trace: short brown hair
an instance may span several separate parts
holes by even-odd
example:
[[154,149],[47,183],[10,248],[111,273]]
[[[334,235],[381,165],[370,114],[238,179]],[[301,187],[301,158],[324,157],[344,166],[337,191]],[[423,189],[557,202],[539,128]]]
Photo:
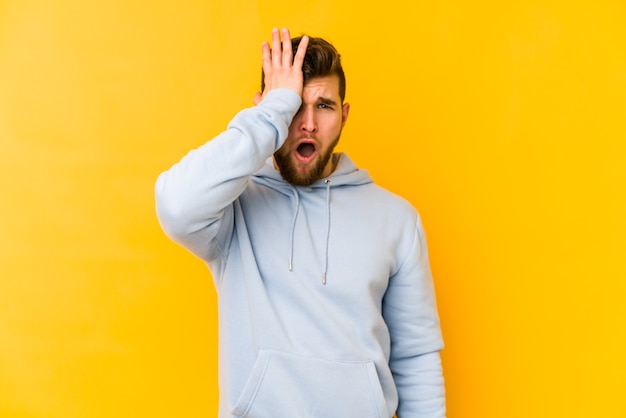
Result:
[[[337,75],[339,79],[339,93],[342,103],[345,98],[346,84],[345,75],[341,63],[340,55],[334,46],[322,38],[310,37],[306,52],[302,68],[305,85],[311,78]],[[302,37],[302,36],[291,39],[294,57]],[[265,89],[264,74],[262,71],[261,91]]]

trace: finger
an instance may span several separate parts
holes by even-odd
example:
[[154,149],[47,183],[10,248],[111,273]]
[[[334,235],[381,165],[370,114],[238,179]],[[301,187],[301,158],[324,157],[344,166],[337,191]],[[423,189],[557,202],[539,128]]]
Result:
[[282,65],[285,67],[289,67],[292,65],[293,59],[292,46],[289,29],[283,27],[282,38]]
[[281,64],[281,52],[282,50],[280,42],[280,34],[278,29],[274,28],[272,31],[272,49],[271,53],[272,59],[272,65],[278,68]]
[[267,42],[263,42],[262,47],[262,66],[263,70],[266,75],[271,73],[272,66],[271,55],[271,51],[268,43]]
[[294,59],[293,64],[294,69],[301,70],[309,41],[309,37],[305,35],[302,37],[297,49]]

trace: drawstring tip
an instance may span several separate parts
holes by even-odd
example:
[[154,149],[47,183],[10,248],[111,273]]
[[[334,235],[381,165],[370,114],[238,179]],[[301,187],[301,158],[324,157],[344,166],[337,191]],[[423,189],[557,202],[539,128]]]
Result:
[[323,273],[322,276],[322,284],[325,285],[326,285],[326,273]]
[[289,262],[289,270],[291,273],[292,269],[292,260],[290,257]]

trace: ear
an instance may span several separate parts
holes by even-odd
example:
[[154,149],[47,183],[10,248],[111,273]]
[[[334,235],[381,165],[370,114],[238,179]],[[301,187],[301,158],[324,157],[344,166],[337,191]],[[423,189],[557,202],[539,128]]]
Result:
[[348,118],[350,108],[350,104],[348,103],[344,103],[342,106],[342,128],[343,128]]
[[258,105],[262,100],[262,94],[260,92],[256,92],[253,99],[254,105]]

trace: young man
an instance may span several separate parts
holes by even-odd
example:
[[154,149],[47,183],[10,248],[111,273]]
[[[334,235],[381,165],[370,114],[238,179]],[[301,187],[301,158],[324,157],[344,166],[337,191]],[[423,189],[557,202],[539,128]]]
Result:
[[344,103],[345,80],[338,53],[326,40],[304,37],[291,40],[288,30],[272,31],[272,45],[262,44],[263,92],[254,97],[255,106],[240,112],[230,123],[227,130],[189,154],[158,178],[156,186],[157,213],[165,233],[209,264],[218,294],[220,334],[220,417],[317,418],[421,417],[438,418],[445,417],[445,397],[439,352],[443,347],[424,233],[419,216],[409,203],[375,185],[366,171],[359,170],[345,154],[333,153],[349,114],[350,104]]

